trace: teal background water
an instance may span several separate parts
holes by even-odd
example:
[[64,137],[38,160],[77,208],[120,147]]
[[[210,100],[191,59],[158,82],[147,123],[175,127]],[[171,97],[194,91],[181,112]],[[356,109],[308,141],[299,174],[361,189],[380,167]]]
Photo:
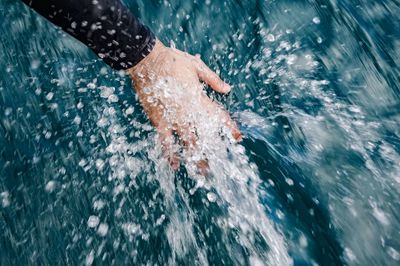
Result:
[[[223,223],[230,207],[245,211],[239,203],[221,204],[208,200],[208,189],[191,192],[195,182],[183,169],[175,175],[162,168],[154,151],[154,132],[136,99],[127,77],[108,68],[82,45],[15,0],[0,0],[0,204],[0,265],[114,264],[204,264],[219,265],[256,264],[251,255],[257,252],[260,258],[272,253],[270,260],[256,260],[262,264],[281,264],[277,254],[286,254],[295,265],[398,265],[400,260],[400,102],[399,98],[400,20],[400,4],[396,1],[194,1],[124,1],[166,44],[173,40],[177,48],[201,55],[204,60],[235,88],[229,97],[217,97],[234,116],[244,134],[243,147],[248,159],[242,167],[258,177],[257,197],[265,212],[254,223],[271,222],[271,239],[255,232],[250,244],[239,239],[247,233],[241,228],[226,229]],[[238,202],[245,204],[247,199],[238,195]],[[112,98],[106,93],[112,86],[114,90]],[[276,245],[281,237],[284,245]],[[250,186],[244,182],[239,188]]]

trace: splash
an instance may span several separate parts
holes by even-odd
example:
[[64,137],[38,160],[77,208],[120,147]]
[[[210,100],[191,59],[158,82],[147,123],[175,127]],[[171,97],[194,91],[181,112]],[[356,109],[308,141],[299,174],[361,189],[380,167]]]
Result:
[[[130,217],[131,221],[126,221],[121,209],[130,194],[143,188],[141,182],[156,182],[158,188],[154,194],[163,198],[163,209],[150,227],[165,226],[164,230],[171,253],[167,260],[174,264],[182,260],[198,260],[202,265],[223,259],[242,264],[246,262],[252,264],[287,265],[292,263],[288,255],[284,237],[267,216],[259,197],[260,192],[257,166],[249,161],[242,146],[234,143],[228,129],[224,127],[221,121],[206,112],[197,97],[191,97],[191,101],[187,103],[193,111],[185,122],[195,126],[197,133],[196,147],[188,151],[183,151],[182,157],[185,162],[186,171],[181,169],[181,173],[173,172],[163,154],[157,133],[153,132],[150,126],[131,120],[129,127],[119,124],[117,115],[111,106],[104,109],[98,123],[107,137],[108,147],[103,151],[95,151],[99,154],[107,154],[103,159],[94,157],[89,160],[100,171],[108,169],[108,179],[113,199],[119,198],[113,205],[120,206],[116,212],[116,217],[123,221],[116,223],[130,240],[148,238],[150,233],[145,230],[146,222],[137,217]],[[167,82],[162,81],[147,89],[147,93],[157,93],[157,99],[165,104],[170,101],[172,86],[179,86],[171,80]],[[140,141],[129,141],[125,134],[129,131],[144,131],[150,132],[148,137]],[[209,169],[207,176],[199,175],[196,170],[198,158],[207,158]],[[154,200],[136,202],[142,206],[147,216],[153,215],[146,211]],[[174,91],[181,91],[183,95],[174,95],[174,100],[187,97],[185,89],[178,90],[174,87]],[[99,87],[102,95],[111,96],[109,88]],[[169,119],[173,119],[174,110],[173,106],[167,106]],[[204,247],[204,243],[212,240],[217,242]],[[138,246],[132,246],[132,251],[139,250]],[[89,218],[90,224],[93,225],[93,218]],[[129,113],[131,106],[124,111]]]

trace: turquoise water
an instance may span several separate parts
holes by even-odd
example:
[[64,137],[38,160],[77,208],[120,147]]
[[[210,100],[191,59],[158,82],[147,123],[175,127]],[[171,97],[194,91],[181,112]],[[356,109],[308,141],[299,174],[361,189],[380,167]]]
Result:
[[398,265],[400,261],[400,70],[398,63],[400,58],[400,4],[396,1],[263,1],[259,0],[237,1],[124,1],[167,44],[173,41],[177,48],[201,55],[204,60],[235,88],[228,98],[214,95],[232,114],[244,134],[244,141],[239,145],[216,139],[209,139],[211,178],[206,180],[192,177],[184,168],[174,174],[162,158],[155,133],[134,95],[127,77],[108,68],[83,46],[15,0],[0,0],[0,226],[0,265],[56,265],[60,264],[165,265]]

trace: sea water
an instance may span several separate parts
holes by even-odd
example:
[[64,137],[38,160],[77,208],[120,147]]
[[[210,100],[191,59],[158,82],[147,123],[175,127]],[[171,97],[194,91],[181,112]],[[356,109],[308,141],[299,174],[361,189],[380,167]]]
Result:
[[[166,45],[172,41],[178,49],[200,55],[206,63],[233,86],[232,94],[224,97],[208,92],[210,96],[226,108],[240,127],[244,138],[239,144],[231,140],[217,121],[196,115],[194,102],[192,117],[198,120],[201,156],[206,156],[209,163],[209,173],[206,177],[195,174],[190,159],[175,173],[162,156],[157,134],[144,113],[125,73],[113,71],[84,46],[15,0],[0,0],[0,223],[0,265],[46,264],[180,265],[398,265],[400,261],[400,103],[399,95],[400,23],[398,17],[400,7],[398,1],[267,1],[259,0],[237,1],[123,1]],[[159,84],[162,90],[168,91],[172,85]]]

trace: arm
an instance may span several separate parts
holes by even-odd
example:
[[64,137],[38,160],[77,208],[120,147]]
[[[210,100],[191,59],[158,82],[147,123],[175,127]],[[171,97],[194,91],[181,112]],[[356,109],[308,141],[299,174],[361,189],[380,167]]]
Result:
[[[216,128],[226,127],[230,129],[233,137],[239,141],[242,137],[236,125],[225,110],[202,93],[203,85],[200,80],[207,84],[217,92],[226,93],[230,91],[230,86],[221,80],[219,76],[207,67],[198,56],[193,56],[173,48],[165,47],[154,35],[149,29],[139,22],[119,0],[22,0],[27,4],[49,20],[88,46],[111,67],[118,70],[126,70],[134,83],[134,87],[141,103],[150,120],[158,131],[164,153],[175,170],[179,167],[181,159],[177,145],[183,145],[189,153],[196,154],[199,143],[198,129],[213,121],[219,121],[212,126]],[[207,159],[197,161],[198,169],[204,174],[207,170]],[[174,133],[179,137],[178,143],[175,142]]]
[[131,68],[139,62],[150,53],[155,43],[155,35],[145,26],[118,0],[23,0],[24,3],[77,39],[93,50],[106,63],[113,68],[118,70]]

